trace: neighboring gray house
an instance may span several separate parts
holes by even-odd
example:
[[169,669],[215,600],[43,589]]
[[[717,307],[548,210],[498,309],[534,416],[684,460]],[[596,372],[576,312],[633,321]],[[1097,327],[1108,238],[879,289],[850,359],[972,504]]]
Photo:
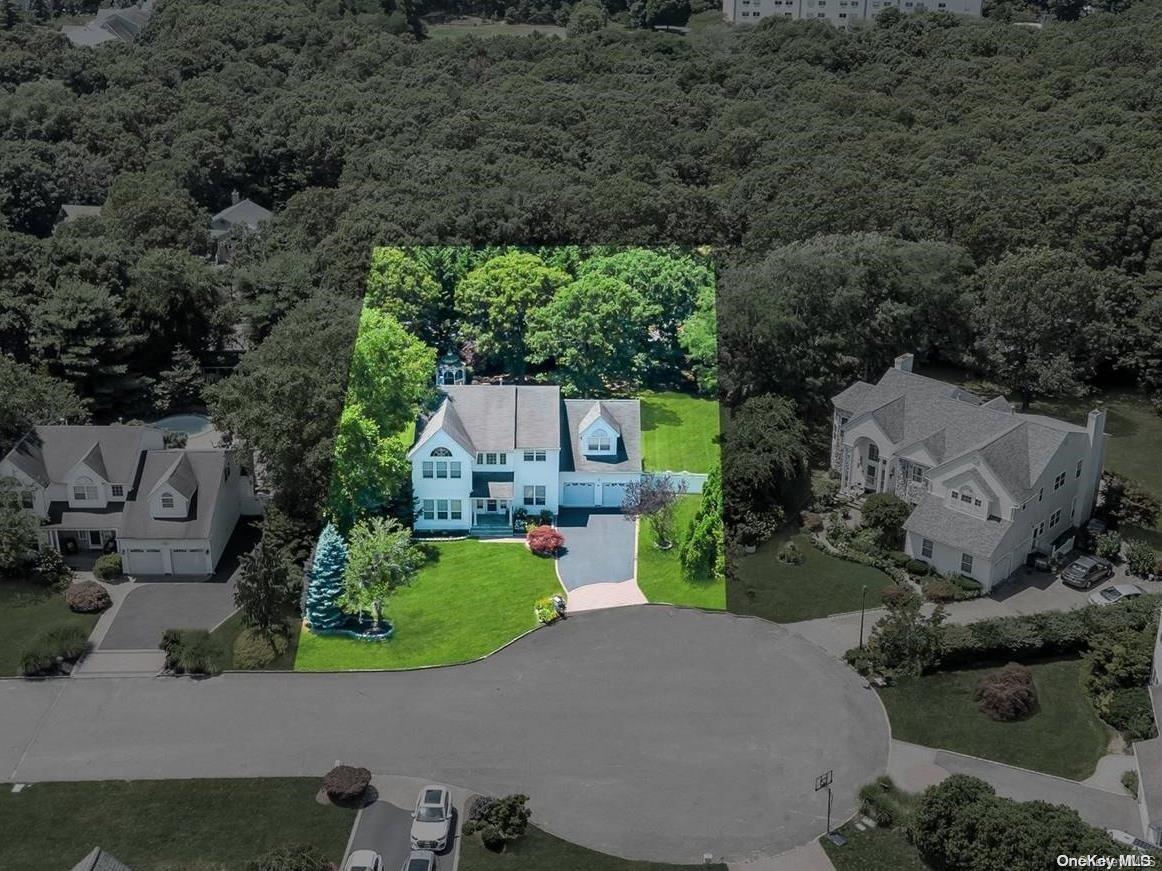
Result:
[[152,0],[145,0],[137,5],[124,8],[116,8],[108,7],[99,9],[95,17],[85,25],[66,25],[62,27],[62,32],[73,46],[80,47],[92,47],[115,40],[127,43],[134,42],[147,25],[152,14]]
[[979,580],[987,591],[1021,567],[1031,553],[1054,554],[1071,548],[1075,529],[1086,524],[1095,506],[1105,453],[1104,412],[1091,410],[1085,428],[1041,415],[1018,413],[1001,395],[987,401],[959,387],[912,373],[912,354],[904,354],[876,385],[858,381],[835,397],[830,465],[840,476],[842,490],[849,493],[892,492],[915,506],[905,525],[905,552],[943,572],[967,575]]
[[231,256],[231,238],[241,234],[256,231],[261,224],[273,216],[272,212],[249,199],[241,199],[239,193],[236,189],[232,194],[232,204],[212,217],[210,223],[210,235],[215,244],[215,259],[219,264],[228,263]]
[[61,206],[58,215],[57,224],[65,224],[74,222],[84,218],[95,217],[100,217],[102,211],[102,207],[97,205],[65,204]]
[[640,407],[638,400],[561,399],[559,386],[503,386],[459,384],[441,387],[445,395],[435,412],[418,423],[416,440],[408,453],[418,511],[415,523],[416,530],[511,529],[513,511],[521,507],[534,515],[545,509],[556,515],[560,507],[621,507],[628,483],[641,479],[642,471]]
[[25,506],[41,520],[41,544],[65,552],[115,550],[121,554],[126,574],[206,575],[214,570],[241,515],[261,515],[262,507],[254,492],[251,475],[224,449],[165,449],[162,432],[149,426],[112,425],[108,426],[40,426],[29,433],[0,461],[0,476],[15,479]]
[[98,847],[92,850],[88,855],[73,867],[70,871],[132,871],[129,867],[110,854]]

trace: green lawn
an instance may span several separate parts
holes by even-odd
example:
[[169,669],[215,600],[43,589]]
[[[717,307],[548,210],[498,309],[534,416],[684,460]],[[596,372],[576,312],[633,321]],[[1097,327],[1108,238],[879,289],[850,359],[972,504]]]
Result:
[[676,871],[697,868],[713,871],[727,871],[724,864],[698,865],[681,865],[622,859],[566,842],[530,825],[525,836],[512,844],[502,854],[493,853],[484,848],[476,836],[462,839],[459,866],[460,871],[550,871],[647,871]]
[[26,582],[0,580],[0,675],[13,675],[21,673],[20,661],[23,651],[36,636],[58,626],[75,625],[91,631],[100,615],[75,614],[65,604],[63,594]]
[[433,560],[423,568],[411,586],[400,590],[388,603],[384,613],[394,622],[395,635],[389,642],[373,643],[338,637],[319,637],[305,631],[300,636],[295,670],[387,669],[449,664],[479,658],[537,625],[532,610],[537,598],[561,592],[552,560],[532,555],[522,543],[463,540],[432,544]]
[[[212,637],[221,644],[224,655],[222,666],[225,670],[234,667],[232,659],[234,641],[244,628],[241,611],[238,611],[212,632]],[[296,620],[291,632],[290,639],[287,649],[268,666],[266,670],[293,670],[300,632],[300,621]]]
[[943,672],[917,678],[901,679],[896,685],[879,690],[888,713],[894,738],[930,747],[942,748],[1080,781],[1093,774],[1097,761],[1106,752],[1108,728],[1102,723],[1080,687],[1082,659],[1069,659],[1031,664],[1040,709],[1025,721],[996,722],[978,710],[973,695],[978,678],[993,668]]
[[[815,548],[804,533],[790,536],[806,559],[800,565],[789,565],[777,560],[778,548],[790,537],[782,533],[762,544],[754,555],[739,556],[735,568],[739,582],[729,585],[727,606],[730,612],[755,615],[783,623],[792,622],[859,610],[863,599],[863,586],[867,587],[866,604],[869,609],[880,605],[880,591],[893,581],[878,569],[834,557]],[[852,646],[859,640],[853,637]]]
[[644,468],[649,471],[659,471],[708,473],[719,464],[719,446],[715,440],[719,433],[719,409],[717,401],[684,393],[670,392],[646,392],[640,395],[643,437]]
[[675,515],[676,542],[669,550],[658,550],[649,523],[643,520],[639,526],[639,536],[637,578],[639,586],[649,601],[720,610],[725,608],[725,583],[711,578],[689,580],[684,577],[679,560],[680,548],[701,502],[701,495],[687,495],[679,499]]
[[211,871],[243,869],[248,861],[277,846],[301,844],[315,845],[329,861],[340,862],[356,812],[318,803],[315,798],[322,778],[275,778],[265,779],[64,782],[33,784],[14,794],[6,784],[0,788],[0,868],[57,871],[71,867],[98,845],[137,871]]
[[901,827],[889,829],[871,828],[861,832],[852,823],[842,827],[839,831],[849,842],[842,847],[838,847],[824,837],[820,842],[837,871],[929,871],[929,867],[921,858],[916,848],[909,842]]

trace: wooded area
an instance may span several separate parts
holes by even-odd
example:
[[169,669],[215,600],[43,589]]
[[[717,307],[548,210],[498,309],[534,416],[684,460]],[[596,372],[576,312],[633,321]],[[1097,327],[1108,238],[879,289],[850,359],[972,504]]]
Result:
[[[199,389],[196,364],[237,338],[254,347],[240,379],[246,418],[286,423],[289,459],[332,456],[351,345],[373,246],[384,244],[623,244],[714,246],[719,278],[719,378],[724,401],[736,410],[757,399],[768,404],[726,431],[726,488],[732,493],[730,457],[753,449],[738,430],[762,433],[767,412],[777,421],[816,420],[836,386],[880,370],[905,344],[928,358],[966,363],[1001,380],[1016,400],[1112,382],[1162,389],[1162,133],[1158,126],[1162,56],[1162,4],[1156,1],[1039,30],[928,13],[847,31],[808,22],[767,22],[752,28],[700,27],[686,37],[609,29],[574,38],[416,39],[333,0],[163,0],[139,42],[74,50],[52,27],[21,23],[0,35],[0,352],[4,353],[4,436],[36,420],[85,417],[128,417],[181,403]],[[229,204],[234,189],[277,213],[261,232],[237,242],[228,268],[209,265],[208,217]],[[53,226],[64,203],[103,205],[102,215]],[[313,471],[300,482],[320,500],[328,476]],[[805,450],[793,434],[786,439],[793,457]]]

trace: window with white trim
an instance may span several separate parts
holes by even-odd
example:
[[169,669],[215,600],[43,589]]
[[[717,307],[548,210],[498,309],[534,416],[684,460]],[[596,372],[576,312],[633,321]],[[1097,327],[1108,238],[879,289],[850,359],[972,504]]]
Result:
[[448,499],[440,499],[436,501],[436,516],[438,520],[447,520],[449,512]]
[[98,497],[98,487],[88,478],[79,478],[73,488],[73,501],[97,501]]
[[525,485],[523,488],[523,504],[527,506],[546,504],[546,487],[542,485]]
[[606,452],[611,450],[611,442],[609,434],[603,430],[597,430],[590,434],[588,442],[588,451],[593,452]]
[[436,463],[436,477],[440,479],[446,479],[448,476],[448,462],[445,460],[438,460]]
[[124,485],[120,484],[112,484],[110,487],[112,497],[119,498],[124,498]]
[[544,450],[527,450],[523,452],[523,459],[527,462],[544,462],[547,458],[547,452]]
[[932,540],[924,538],[921,544],[921,553],[922,557],[931,559],[933,553],[933,549],[934,545]]
[[1056,509],[1052,514],[1050,518],[1049,525],[1051,529],[1056,527],[1060,521],[1062,512],[1061,509]]
[[1054,491],[1058,490],[1064,486],[1066,478],[1066,472],[1063,471],[1056,476],[1054,482]]
[[452,461],[449,463],[450,473],[450,477],[454,479],[458,479],[462,477],[462,465],[460,461]]
[[911,479],[915,482],[922,482],[924,471],[923,467],[916,465],[912,465],[911,470]]
[[434,477],[434,461],[426,460],[422,462],[422,478],[429,479]]
[[163,509],[170,510],[174,509],[175,505],[175,501],[173,495],[167,492],[162,494],[160,500],[160,504]]
[[973,570],[973,556],[970,554],[962,553],[961,559],[960,568],[962,574],[971,575]]
[[435,501],[430,499],[428,500],[423,500],[422,505],[422,515],[425,520],[433,520],[435,516]]
[[497,454],[493,452],[485,453],[485,465],[497,465]]
[[451,519],[456,520],[462,519],[462,507],[461,500],[450,500],[450,515]]

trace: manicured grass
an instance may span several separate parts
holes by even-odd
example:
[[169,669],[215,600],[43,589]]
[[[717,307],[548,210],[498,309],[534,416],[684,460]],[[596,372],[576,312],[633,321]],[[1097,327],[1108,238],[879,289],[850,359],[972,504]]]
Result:
[[6,784],[0,789],[0,869],[68,869],[98,845],[137,871],[242,869],[252,859],[277,846],[300,844],[315,845],[329,861],[340,862],[356,812],[318,803],[315,798],[322,778],[276,778],[264,779],[63,782],[33,784],[14,794]]
[[890,829],[872,828],[859,831],[852,823],[842,827],[839,831],[849,842],[842,847],[838,847],[824,837],[820,842],[837,871],[929,871],[929,866],[921,858],[916,848],[908,840],[900,827]]
[[719,446],[715,440],[719,433],[719,406],[715,400],[677,392],[647,392],[640,395],[643,437],[644,466],[647,471],[659,471],[708,473],[720,463]]
[[595,871],[676,871],[696,868],[726,871],[725,864],[697,865],[681,865],[624,859],[595,851],[564,841],[530,825],[524,837],[514,842],[502,853],[494,853],[484,848],[477,837],[467,837],[462,840],[459,866],[460,871],[556,871],[574,870]]
[[995,668],[942,672],[922,677],[901,679],[896,685],[879,690],[888,713],[894,738],[930,747],[947,749],[1080,781],[1093,774],[1098,759],[1106,752],[1108,732],[1080,687],[1082,659],[1068,659],[1031,664],[1040,708],[1025,721],[996,722],[978,710],[973,696],[979,677]]
[[76,614],[69,610],[62,594],[28,582],[0,580],[0,675],[13,675],[21,673],[20,661],[23,651],[34,638],[54,628],[62,626],[81,626],[89,633],[99,618],[97,614]]
[[371,643],[339,637],[320,637],[305,631],[300,635],[295,670],[386,669],[448,664],[479,658],[537,625],[532,610],[537,598],[561,592],[552,560],[534,556],[522,543],[463,540],[431,544],[433,559],[423,568],[411,586],[401,590],[386,604],[385,613],[395,626],[395,637],[384,643]]
[[639,525],[637,580],[639,586],[649,601],[720,610],[725,608],[725,583],[711,578],[685,579],[679,560],[679,551],[701,502],[701,495],[687,495],[679,499],[675,514],[675,542],[669,550],[659,550],[648,522],[643,520]]
[[[880,591],[892,583],[891,578],[876,568],[840,559],[816,549],[805,534],[781,534],[762,544],[755,554],[740,556],[735,566],[737,581],[728,585],[727,608],[734,613],[750,614],[785,623],[859,610],[863,599],[863,586],[867,587],[866,604],[869,609],[881,604]],[[789,565],[777,560],[778,550],[790,536],[806,559],[800,565]]]
[[[235,667],[233,663],[233,647],[235,640],[244,628],[241,611],[238,611],[212,632],[212,637],[221,644],[224,655],[222,665],[223,669],[230,669]],[[293,670],[300,634],[300,621],[296,620],[291,630],[287,649],[266,667],[266,670]]]

